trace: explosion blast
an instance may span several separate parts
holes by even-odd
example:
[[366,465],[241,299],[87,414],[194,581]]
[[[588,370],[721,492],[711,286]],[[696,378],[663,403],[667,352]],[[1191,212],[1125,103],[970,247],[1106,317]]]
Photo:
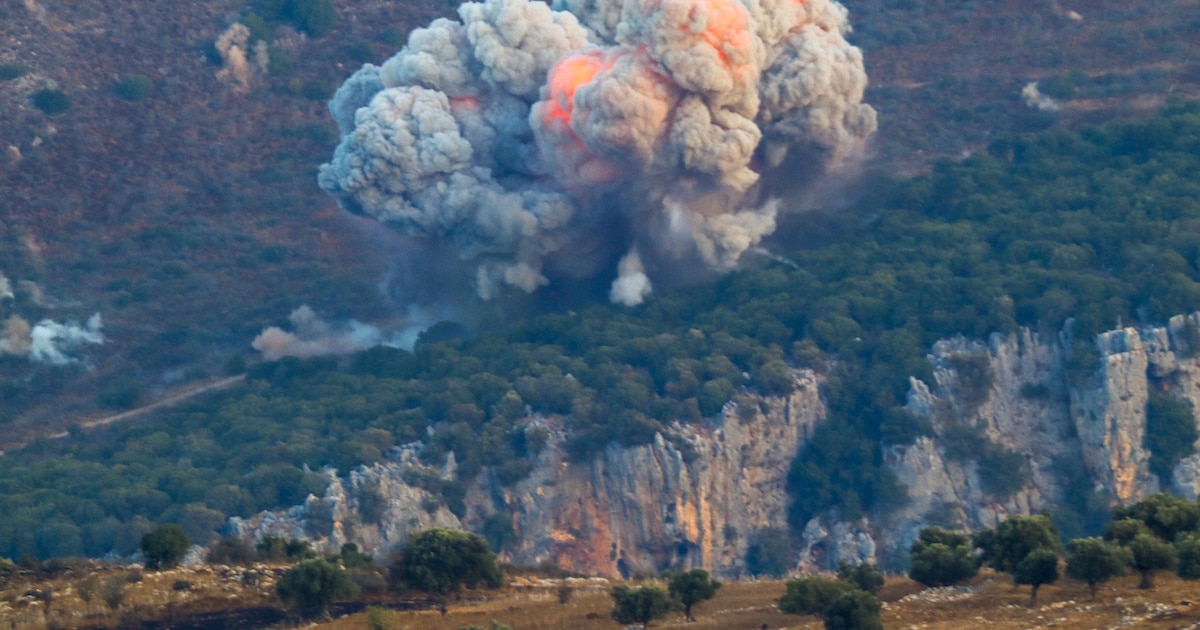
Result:
[[554,0],[553,6],[534,0],[484,0],[459,6],[459,21],[440,19],[411,33],[406,47],[380,66],[367,64],[345,82],[329,105],[343,137],[331,162],[320,167],[319,182],[346,210],[366,214],[407,234],[452,248],[472,269],[478,294],[486,300],[511,286],[530,293],[554,280],[616,274],[609,297],[630,306],[641,302],[656,283],[698,266],[723,272],[774,230],[777,208],[760,181],[768,172],[789,169],[784,180],[808,180],[857,151],[876,126],[875,111],[861,102],[867,82],[860,51],[844,39],[849,29],[844,6],[827,0]]

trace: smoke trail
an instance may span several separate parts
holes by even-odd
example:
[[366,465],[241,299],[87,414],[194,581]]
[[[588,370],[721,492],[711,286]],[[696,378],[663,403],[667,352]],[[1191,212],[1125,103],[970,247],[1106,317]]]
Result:
[[418,335],[428,324],[414,324],[394,333],[386,334],[376,327],[353,320],[343,324],[330,323],[321,318],[307,305],[301,305],[290,314],[289,319],[294,332],[289,332],[274,326],[266,328],[253,340],[252,347],[262,353],[264,360],[273,361],[286,356],[301,358],[331,355],[347,355],[379,345],[411,349]]
[[812,172],[795,174],[802,182],[856,153],[876,127],[874,110],[861,102],[866,85],[861,52],[844,39],[849,29],[846,9],[831,0],[556,0],[552,6],[531,0],[486,0],[461,4],[457,21],[440,19],[411,33],[406,47],[380,66],[366,65],[345,82],[329,106],[343,136],[331,162],[320,167],[319,184],[347,208],[454,251],[469,269],[478,294],[486,300],[514,288],[530,293],[558,278],[586,278],[616,272],[609,298],[624,304],[639,304],[651,290],[698,266],[724,272],[774,230],[779,205],[762,189],[761,176],[784,165],[789,152],[818,157]]

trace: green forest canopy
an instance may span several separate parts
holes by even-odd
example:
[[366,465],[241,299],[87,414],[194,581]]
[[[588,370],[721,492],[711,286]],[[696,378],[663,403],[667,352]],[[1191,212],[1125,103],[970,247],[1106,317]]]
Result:
[[[245,386],[98,439],[38,442],[0,459],[0,555],[16,558],[131,553],[154,522],[181,522],[195,541],[210,540],[227,517],[297,503],[325,486],[321,467],[350,468],[380,460],[394,445],[423,439],[427,461],[439,463],[453,451],[465,479],[491,466],[505,485],[526,476],[546,436],[521,427],[526,409],[567,416],[570,455],[587,458],[610,442],[643,444],[672,420],[694,421],[713,416],[745,386],[772,396],[791,391],[790,367],[827,367],[829,416],[791,470],[794,524],[835,506],[845,515],[886,510],[905,501],[904,490],[881,464],[881,444],[906,444],[925,430],[901,409],[910,376],[930,378],[926,349],[936,339],[956,334],[978,337],[1030,325],[1056,331],[1070,317],[1078,340],[1125,321],[1155,321],[1200,308],[1200,106],[1175,101],[1151,119],[1003,140],[958,163],[940,163],[930,175],[894,184],[882,205],[853,212],[806,215],[809,231],[825,234],[820,244],[789,253],[792,263],[734,272],[715,284],[662,294],[634,310],[605,304],[537,318],[503,333],[419,345],[414,353],[375,347],[340,367],[332,359],[286,360],[253,367]],[[462,485],[429,480],[453,510],[461,511]]]

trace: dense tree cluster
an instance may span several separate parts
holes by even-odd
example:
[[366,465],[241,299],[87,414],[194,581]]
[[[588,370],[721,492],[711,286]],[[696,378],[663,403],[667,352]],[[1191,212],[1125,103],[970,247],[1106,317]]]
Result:
[[[932,382],[926,350],[938,338],[959,334],[977,337],[1026,325],[1057,329],[1072,318],[1071,379],[1089,379],[1097,364],[1088,336],[1123,321],[1156,320],[1200,307],[1200,106],[1174,101],[1157,117],[1074,132],[1054,131],[1029,139],[1004,139],[960,162],[939,164],[930,175],[888,186],[865,211],[804,216],[805,244],[781,262],[743,270],[710,284],[660,294],[634,310],[603,304],[537,317],[506,330],[463,337],[446,325],[431,329],[412,352],[378,347],[344,362],[287,359],[251,367],[246,385],[152,421],[59,445],[39,441],[0,460],[0,496],[9,508],[0,517],[0,555],[42,557],[133,552],[155,523],[180,523],[195,542],[207,543],[227,517],[300,502],[326,485],[322,467],[343,471],[380,460],[395,445],[421,440],[425,462],[440,465],[452,451],[464,481],[486,471],[505,485],[527,476],[548,435],[522,423],[527,411],[565,416],[568,454],[587,459],[609,443],[644,444],[675,421],[692,422],[712,417],[748,390],[775,396],[792,391],[791,368],[816,367],[828,375],[823,391],[829,413],[789,471],[794,526],[835,507],[842,518],[890,510],[906,501],[905,489],[882,464],[882,446],[908,443],[933,429],[903,408],[910,375]],[[1186,409],[1155,398],[1148,442],[1160,471],[1180,456]],[[986,472],[1021,470],[1017,454],[986,446],[969,450],[990,494],[1001,498],[1014,490],[1012,476]],[[985,396],[991,377],[975,357],[963,356],[961,391],[967,403]],[[462,512],[463,485],[415,476],[456,512]],[[1082,502],[1073,522],[1091,522]]]

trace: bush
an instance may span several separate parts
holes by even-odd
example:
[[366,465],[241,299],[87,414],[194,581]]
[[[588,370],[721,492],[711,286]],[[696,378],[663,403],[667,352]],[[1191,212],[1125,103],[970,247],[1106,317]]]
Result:
[[792,549],[791,543],[786,530],[779,528],[765,528],[757,532],[752,538],[747,550],[746,561],[747,571],[754,576],[783,577],[791,568]]
[[414,535],[403,548],[390,573],[392,583],[428,593],[438,599],[443,613],[447,595],[460,591],[464,587],[471,589],[482,587],[494,589],[502,586],[504,575],[496,560],[495,554],[489,551],[486,541],[475,534],[447,528],[434,528]]
[[171,568],[177,565],[186,553],[190,543],[190,539],[182,527],[177,524],[166,524],[157,527],[141,539],[141,549],[145,559],[146,567],[154,570]]
[[863,563],[854,565],[842,560],[838,569],[838,579],[853,585],[860,589],[876,596],[886,580],[875,564]]
[[18,63],[9,63],[7,64],[0,64],[0,81],[7,81],[15,79],[27,74],[28,70],[26,67]]
[[133,102],[142,101],[152,95],[154,87],[153,82],[148,77],[141,75],[132,75],[124,78],[116,84],[114,90],[117,96],[125,100]]
[[276,593],[286,605],[303,610],[323,610],[329,603],[356,596],[360,591],[350,578],[349,573],[337,565],[322,559],[311,559],[302,562],[294,568],[285,573],[276,586]]
[[1175,544],[1178,562],[1176,568],[1178,576],[1186,580],[1195,580],[1200,579],[1200,534],[1191,534],[1180,538]]
[[645,626],[654,620],[663,617],[676,608],[676,603],[663,589],[653,586],[643,586],[636,589],[621,585],[613,588],[610,593],[614,603],[614,607],[611,613],[613,619],[619,623],[626,624],[640,623]]
[[884,630],[880,615],[881,609],[881,603],[874,595],[860,590],[852,590],[836,598],[826,609],[823,614],[824,626],[826,630]]
[[238,537],[230,537],[221,540],[211,547],[208,556],[208,562],[212,564],[243,564],[255,561],[258,557],[256,549],[247,542]]
[[190,590],[193,586],[191,582],[186,580],[178,579],[173,582],[172,586],[172,590],[177,591],[183,591]]
[[909,574],[910,578],[928,587],[938,587],[956,584],[974,577],[978,571],[980,559],[973,551],[967,536],[959,532],[946,531],[936,527],[928,527],[921,531],[918,539],[911,547],[911,566]]
[[1198,437],[1196,422],[1191,406],[1187,401],[1161,393],[1151,391],[1146,406],[1146,427],[1143,442],[1144,447],[1150,452],[1149,468],[1167,485],[1172,481],[1174,469],[1182,459],[1193,454],[1195,441]]
[[790,580],[786,584],[786,593],[776,602],[780,611],[788,614],[807,615],[822,615],[826,609],[838,598],[851,591],[856,590],[854,586],[848,582],[817,577],[804,577]]
[[34,106],[43,112],[48,115],[55,115],[60,114],[68,110],[71,105],[70,97],[62,91],[50,89],[44,89],[33,94],[31,99]]

